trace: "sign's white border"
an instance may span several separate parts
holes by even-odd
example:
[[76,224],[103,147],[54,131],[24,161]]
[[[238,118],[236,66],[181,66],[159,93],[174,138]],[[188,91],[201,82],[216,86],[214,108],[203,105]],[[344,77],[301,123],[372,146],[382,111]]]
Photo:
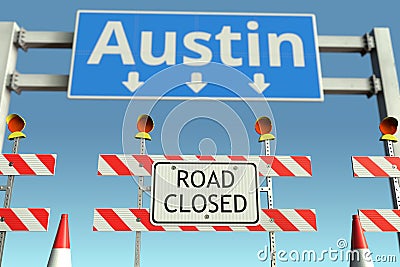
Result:
[[[155,161],[152,165],[151,187],[150,220],[153,225],[159,225],[163,226],[174,225],[197,226],[217,226],[215,225],[224,226],[253,226],[258,224],[260,220],[261,206],[261,198],[259,188],[258,164],[254,161],[231,161],[227,162],[219,161],[208,161],[204,160],[200,161],[175,161],[173,160],[169,161],[163,160]],[[154,209],[156,193],[156,184],[155,186],[156,178],[156,167],[160,164],[211,164],[226,164],[231,165],[235,164],[242,165],[252,165],[255,169],[255,181],[254,179],[256,190],[255,192],[257,217],[256,221],[250,222],[217,222],[215,221],[211,222],[207,221],[193,222],[159,222],[154,219]]]
[[324,98],[321,69],[317,30],[315,14],[299,13],[300,14],[294,13],[289,14],[285,13],[256,13],[234,12],[195,12],[173,11],[144,11],[122,10],[121,11],[115,10],[78,10],[76,14],[75,28],[75,32],[73,40],[72,52],[69,78],[67,96],[70,99],[116,100],[129,100],[133,99],[138,100],[194,100],[192,99],[201,100],[209,100],[209,97],[189,97],[151,96],[147,97],[143,96],[79,96],[71,95],[72,75],[74,67],[75,50],[78,33],[78,29],[80,13],[99,13],[122,14],[164,14],[187,15],[219,15],[242,16],[277,16],[308,17],[312,17],[315,45],[315,52],[317,63],[317,67],[320,92],[320,98],[274,98],[262,97],[258,98],[246,97],[218,97],[213,99],[224,101],[277,101],[300,102],[323,102]]

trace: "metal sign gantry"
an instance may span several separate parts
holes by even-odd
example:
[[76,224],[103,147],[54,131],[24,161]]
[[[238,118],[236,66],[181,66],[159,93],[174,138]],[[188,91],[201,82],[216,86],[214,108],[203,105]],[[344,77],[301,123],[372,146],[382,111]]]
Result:
[[[373,72],[370,78],[323,78],[323,88],[324,94],[363,94],[368,96],[377,95],[379,111],[381,119],[390,116],[400,119],[400,97],[398,80],[389,28],[374,28],[371,32],[362,36],[318,36],[318,45],[320,52],[347,53],[360,53],[361,55],[370,54]],[[16,67],[18,49],[28,50],[30,48],[72,48],[74,32],[49,32],[27,31],[21,28],[14,22],[0,22],[0,64],[0,149],[2,148],[5,132],[5,121],[9,108],[11,92],[21,93],[23,91],[67,91],[69,75],[27,74],[21,74],[17,72]],[[394,207],[397,207],[394,179],[390,179]],[[393,144],[393,153],[400,155],[400,144]],[[389,147],[385,145],[386,153],[389,156]]]

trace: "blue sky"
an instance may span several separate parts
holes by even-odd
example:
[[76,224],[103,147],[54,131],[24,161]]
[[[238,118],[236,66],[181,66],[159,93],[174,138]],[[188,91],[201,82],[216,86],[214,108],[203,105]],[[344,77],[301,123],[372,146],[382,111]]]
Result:
[[[3,266],[46,266],[61,213],[69,213],[73,266],[133,266],[134,233],[92,233],[93,209],[99,207],[135,207],[137,187],[131,177],[97,177],[96,172],[98,153],[139,153],[138,142],[133,141],[134,128],[131,133],[132,140],[123,143],[130,130],[123,127],[126,110],[130,111],[127,118],[134,117],[145,109],[146,103],[136,101],[129,107],[129,101],[85,100],[68,100],[64,92],[25,92],[12,96],[10,110],[25,117],[27,138],[21,142],[20,153],[58,153],[58,159],[55,177],[17,177],[11,207],[51,207],[49,233],[8,233]],[[336,247],[336,242],[340,237],[350,241],[351,217],[360,208],[392,208],[388,179],[353,179],[350,157],[354,155],[384,155],[383,145],[379,141],[380,133],[378,127],[379,119],[376,97],[332,95],[326,95],[324,103],[302,103],[274,102],[269,104],[273,114],[276,128],[276,155],[308,155],[312,156],[313,174],[312,179],[274,178],[274,199],[276,208],[316,208],[319,232],[315,233],[277,233],[277,249],[292,250],[312,249],[319,251]],[[362,35],[375,27],[390,27],[396,61],[400,63],[400,23],[398,19],[399,4],[394,1],[303,1],[269,1],[249,0],[239,4],[228,1],[142,1],[138,2],[116,1],[20,1],[1,3],[0,21],[15,21],[27,30],[44,31],[73,31],[76,11],[80,9],[199,11],[288,13],[315,13],[319,35]],[[269,263],[257,260],[257,252],[268,243],[267,233],[144,233],[142,247],[142,266],[245,266],[264,266]],[[202,139],[205,151],[213,151],[212,138],[218,154],[260,153],[260,147],[253,129],[254,121],[244,106],[239,103],[226,103],[234,111],[221,119],[221,124],[205,119],[191,121],[184,125],[178,139],[171,130],[160,127],[167,113],[181,120],[183,114],[173,111],[182,103],[171,101],[159,103],[153,110],[156,127],[152,135],[154,140],[147,144],[148,154],[170,153],[179,145],[183,154],[198,154]],[[17,70],[23,73],[69,73],[71,50],[33,50],[19,53]],[[322,77],[368,77],[372,74],[369,56],[322,53],[321,57]],[[400,259],[396,234],[366,233],[371,251],[376,254],[395,255]],[[238,124],[247,135],[244,141],[239,137],[227,139],[235,134],[220,125],[235,123],[238,115],[242,123]],[[347,262],[327,262],[321,263],[279,263],[279,266],[348,266]],[[4,140],[3,154],[11,151],[11,142]],[[202,116],[208,105],[204,104],[193,115]],[[394,264],[382,263],[375,266],[389,266]]]

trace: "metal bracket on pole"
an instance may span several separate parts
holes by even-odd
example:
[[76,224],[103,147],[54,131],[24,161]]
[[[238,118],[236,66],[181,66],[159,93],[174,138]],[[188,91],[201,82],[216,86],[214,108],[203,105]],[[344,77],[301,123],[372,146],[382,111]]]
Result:
[[18,79],[19,73],[17,72],[12,73],[14,74],[9,75],[7,84],[7,88],[14,91],[15,92],[19,95],[20,95],[22,90],[18,85]]
[[368,99],[369,98],[373,96],[378,94],[378,93],[382,91],[382,87],[381,80],[378,78],[377,78],[375,74],[370,77],[371,88],[372,87],[370,92],[368,93],[367,94]]
[[21,28],[19,32],[18,32],[16,36],[17,38],[16,42],[15,42],[18,48],[20,48],[24,51],[26,52],[28,51],[28,47],[25,41],[26,35],[26,30],[23,28]]
[[375,47],[375,40],[373,36],[372,36],[368,33],[366,33],[363,37],[365,41],[365,48],[361,53],[362,57],[363,56],[366,54],[371,52]]

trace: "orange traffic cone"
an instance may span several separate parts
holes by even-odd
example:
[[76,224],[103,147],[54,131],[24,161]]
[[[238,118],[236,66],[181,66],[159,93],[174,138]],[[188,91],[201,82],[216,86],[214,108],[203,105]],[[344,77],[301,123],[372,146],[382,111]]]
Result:
[[72,265],[71,261],[70,240],[69,235],[68,218],[68,214],[62,214],[58,229],[56,236],[51,253],[47,267],[71,267]]
[[350,267],[373,267],[374,265],[372,259],[372,255],[368,247],[364,234],[364,232],[361,226],[360,220],[358,215],[353,215],[352,226],[352,240],[351,249],[352,251],[350,261]]

